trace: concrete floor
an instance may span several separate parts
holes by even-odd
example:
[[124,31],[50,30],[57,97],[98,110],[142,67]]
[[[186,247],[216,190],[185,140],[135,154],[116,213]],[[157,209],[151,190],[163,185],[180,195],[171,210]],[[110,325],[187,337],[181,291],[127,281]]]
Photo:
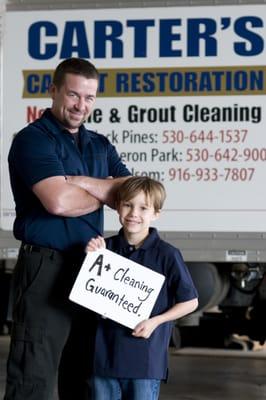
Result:
[[[224,350],[202,349],[184,348],[180,350],[170,349],[169,354],[169,359],[170,375],[168,384],[162,384],[161,391],[160,400],[266,400],[266,350],[249,351],[237,350]],[[0,336],[0,400],[3,396],[5,375],[5,366],[9,342],[9,336]]]

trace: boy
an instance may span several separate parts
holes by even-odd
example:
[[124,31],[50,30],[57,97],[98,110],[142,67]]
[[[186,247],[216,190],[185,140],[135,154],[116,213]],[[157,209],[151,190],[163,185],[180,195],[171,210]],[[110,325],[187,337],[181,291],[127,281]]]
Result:
[[155,400],[159,399],[160,380],[167,378],[167,356],[173,321],[186,315],[196,309],[198,304],[197,293],[180,251],[160,238],[156,229],[150,227],[151,222],[158,218],[166,196],[163,184],[147,177],[139,177],[135,176],[125,181],[117,191],[117,209],[122,227],[118,234],[105,240],[101,237],[90,239],[85,251],[92,251],[104,247],[164,275],[166,279],[152,311],[150,318],[139,323],[132,332],[130,329],[108,319],[99,318],[95,343],[94,366],[94,373],[91,381],[94,400],[118,400],[122,399],[133,400]]

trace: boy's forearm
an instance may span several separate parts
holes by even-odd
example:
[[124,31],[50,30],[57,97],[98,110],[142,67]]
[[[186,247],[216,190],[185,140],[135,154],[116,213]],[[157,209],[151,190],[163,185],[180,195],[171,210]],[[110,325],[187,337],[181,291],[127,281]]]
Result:
[[184,302],[175,304],[174,306],[164,313],[161,314],[154,317],[157,321],[158,325],[162,324],[163,323],[175,320],[183,317],[189,314],[194,311],[195,311],[198,306],[198,299],[197,298]]
[[172,321],[180,318],[190,313],[196,309],[198,304],[198,300],[196,298],[189,301],[177,304],[167,311],[159,315],[152,317],[151,318],[140,322],[135,328],[132,333],[133,336],[138,337],[149,338],[153,331],[160,325],[166,322]]

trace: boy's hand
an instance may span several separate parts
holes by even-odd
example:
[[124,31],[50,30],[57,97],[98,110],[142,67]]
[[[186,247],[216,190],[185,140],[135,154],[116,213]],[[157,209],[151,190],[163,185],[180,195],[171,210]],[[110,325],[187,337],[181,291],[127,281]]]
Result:
[[145,320],[139,323],[135,328],[132,333],[133,336],[137,337],[141,337],[146,338],[146,339],[150,337],[152,333],[157,327],[159,325],[157,320],[156,317]]
[[102,248],[106,248],[106,246],[104,238],[100,236],[91,239],[88,243],[85,250],[86,252],[86,253],[90,251],[95,251]]

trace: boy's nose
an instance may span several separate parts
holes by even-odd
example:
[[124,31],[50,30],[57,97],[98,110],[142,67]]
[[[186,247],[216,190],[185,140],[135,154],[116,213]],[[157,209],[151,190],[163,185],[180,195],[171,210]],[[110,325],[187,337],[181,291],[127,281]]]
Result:
[[135,216],[137,215],[137,210],[134,208],[132,208],[130,212],[130,215]]

